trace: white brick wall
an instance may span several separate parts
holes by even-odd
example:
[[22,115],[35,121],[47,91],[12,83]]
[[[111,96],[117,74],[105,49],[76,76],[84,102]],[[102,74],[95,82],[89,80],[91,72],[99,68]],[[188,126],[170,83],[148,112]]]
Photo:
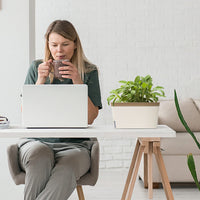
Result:
[[[167,98],[173,98],[173,89],[177,89],[179,97],[193,97],[200,98],[199,88],[200,82],[200,11],[200,0],[95,0],[58,0],[36,0],[36,55],[39,59],[43,53],[43,37],[47,27],[52,20],[60,18],[69,20],[74,24],[78,31],[86,54],[89,59],[99,67],[102,99],[104,109],[100,111],[96,124],[112,124],[111,110],[106,101],[109,91],[119,86],[118,81],[124,79],[131,80],[137,75],[143,75],[150,74],[153,78],[154,82],[165,87]],[[101,145],[101,168],[123,168],[128,166],[134,145],[134,142],[124,138],[120,140],[109,140],[105,139],[100,141]]]
[[100,168],[102,169],[106,169],[110,168],[115,169],[128,168],[126,167],[130,166],[130,162],[133,154],[135,144],[135,140],[129,138],[125,138],[121,137],[123,138],[111,139],[108,140],[107,138],[101,139],[99,139],[100,147]]

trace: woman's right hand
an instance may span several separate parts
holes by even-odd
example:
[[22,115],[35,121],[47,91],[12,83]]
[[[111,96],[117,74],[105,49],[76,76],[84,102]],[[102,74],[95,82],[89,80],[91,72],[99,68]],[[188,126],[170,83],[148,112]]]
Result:
[[46,80],[47,76],[48,77],[51,70],[51,67],[52,59],[51,59],[46,62],[41,63],[38,68],[38,78],[36,83],[37,85],[42,84],[44,84]]

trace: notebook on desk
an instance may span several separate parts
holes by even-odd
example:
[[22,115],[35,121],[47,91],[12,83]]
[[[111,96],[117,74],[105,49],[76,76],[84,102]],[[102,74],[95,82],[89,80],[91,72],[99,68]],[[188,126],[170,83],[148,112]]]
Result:
[[87,85],[83,84],[75,85],[68,85],[61,84],[57,85],[24,85],[22,91],[22,126],[29,128],[84,128],[88,127],[88,90]]

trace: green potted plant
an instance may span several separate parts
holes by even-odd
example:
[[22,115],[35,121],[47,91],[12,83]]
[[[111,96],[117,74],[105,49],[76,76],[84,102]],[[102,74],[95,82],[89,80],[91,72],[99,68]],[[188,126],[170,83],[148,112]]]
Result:
[[[184,118],[180,108],[176,92],[176,90],[174,90],[174,99],[177,112],[180,120],[188,133],[190,134],[198,148],[200,149],[200,144],[197,139],[193,132],[192,132]],[[196,171],[195,162],[192,154],[190,152],[187,156],[187,163],[192,176],[198,189],[200,190],[200,184],[198,180]]]
[[165,97],[164,88],[159,86],[153,88],[152,77],[148,75],[144,77],[138,76],[132,81],[119,81],[121,84],[120,88],[115,89],[110,92],[111,95],[106,99],[109,105],[111,104],[112,111],[114,123],[116,128],[156,128],[158,120],[158,113],[159,103],[158,101],[159,97]]

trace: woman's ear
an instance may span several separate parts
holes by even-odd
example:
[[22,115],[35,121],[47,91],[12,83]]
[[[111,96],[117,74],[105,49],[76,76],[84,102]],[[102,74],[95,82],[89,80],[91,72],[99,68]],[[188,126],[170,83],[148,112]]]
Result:
[[77,49],[77,39],[75,39],[74,42],[74,50]]

